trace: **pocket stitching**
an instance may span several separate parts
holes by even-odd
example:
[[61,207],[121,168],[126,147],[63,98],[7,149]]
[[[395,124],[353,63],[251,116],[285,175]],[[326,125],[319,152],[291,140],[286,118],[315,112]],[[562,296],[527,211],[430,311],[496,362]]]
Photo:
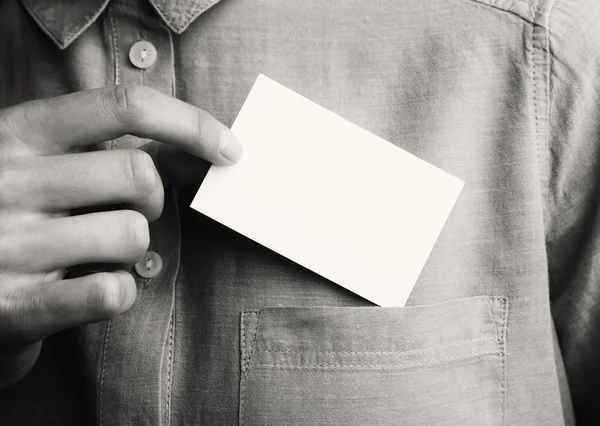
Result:
[[241,332],[240,330],[241,358],[241,368],[240,391],[240,403],[239,420],[239,424],[242,426],[243,422],[244,407],[245,399],[246,371],[247,371],[245,363],[246,352],[245,337],[245,329],[244,320],[246,312],[242,311],[241,316],[240,326]]
[[[499,384],[501,401],[501,424],[505,425],[506,399],[506,364],[505,360],[506,352],[505,348],[506,344],[507,316],[508,297],[491,297],[486,300],[488,307],[488,311],[495,326],[494,328],[500,353],[501,360],[500,371],[500,380]],[[496,321],[491,309],[490,300],[497,300],[501,302],[502,306],[502,310],[499,315],[500,323],[500,334],[498,330],[499,327],[495,325]]]
[[[309,365],[299,364],[262,364],[254,363],[253,367],[279,367],[280,371],[290,370],[296,368],[347,369],[400,370],[416,366],[436,364],[449,361],[487,355],[499,355],[501,364],[500,372],[501,424],[505,425],[506,397],[505,383],[506,379],[506,365],[505,360],[506,350],[507,317],[508,297],[488,297],[486,297],[488,311],[494,324],[495,338],[474,339],[443,346],[444,347],[463,344],[476,341],[495,340],[498,345],[498,351],[483,351],[420,362],[408,364],[349,366],[350,365],[320,364]],[[240,425],[244,425],[244,411],[246,382],[251,363],[255,340],[258,332],[261,309],[249,311],[242,311],[241,320],[242,356],[242,373],[240,393],[240,408],[239,419]],[[244,324],[245,315],[256,315],[256,323],[248,345],[246,345],[246,332]],[[393,351],[355,352],[316,351],[309,352],[320,353],[380,354],[391,353],[408,353],[412,351],[401,352]],[[491,308],[490,301],[501,301],[502,309],[499,316],[500,324],[496,324],[496,320]],[[280,352],[308,352],[302,351],[280,350]],[[260,352],[275,352],[278,350],[271,350],[267,349]],[[502,328],[499,334],[498,325]],[[425,349],[415,351],[427,350]]]
[[502,425],[506,424],[505,423],[506,401],[506,364],[505,360],[506,354],[506,338],[507,326],[508,302],[508,298],[501,298],[503,310],[502,308],[502,330],[501,335],[499,339],[501,358],[501,399],[502,408],[501,421]]
[[[476,342],[492,340],[498,342],[498,338],[491,337],[489,338],[481,338],[451,343],[446,345],[437,346],[405,351],[393,351],[395,350],[387,351],[333,351],[311,350],[294,350],[266,349],[260,350],[260,352],[273,353],[296,353],[300,354],[307,353],[332,354],[346,354],[351,355],[358,354],[356,355],[365,354],[373,355],[386,354],[411,354],[429,351],[433,349],[437,350],[455,346],[459,346]],[[499,350],[502,350],[499,344]]]
[[[255,340],[258,328],[258,322],[260,318],[260,310],[256,310],[254,311],[242,311],[241,315],[240,328],[241,334],[240,339],[242,356],[241,359],[241,368],[240,391],[239,425],[244,425],[244,417],[246,382],[251,356],[254,346],[254,340]],[[254,326],[254,330],[250,339],[249,345],[246,345],[246,333],[244,321],[246,315],[252,315],[256,316],[256,325]]]
[[264,364],[254,364],[254,367],[277,367],[316,368],[321,368],[325,369],[329,368],[350,369],[395,369],[399,370],[417,366],[436,364],[448,361],[460,359],[464,359],[478,356],[491,355],[502,355],[497,351],[483,351],[459,355],[451,357],[440,358],[431,360],[406,364],[355,365],[333,364]]

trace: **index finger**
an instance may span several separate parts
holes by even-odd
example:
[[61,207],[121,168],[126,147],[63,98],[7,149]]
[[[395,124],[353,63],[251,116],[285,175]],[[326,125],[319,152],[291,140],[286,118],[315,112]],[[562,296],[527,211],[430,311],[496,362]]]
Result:
[[143,86],[118,85],[19,104],[0,111],[0,128],[8,129],[10,135],[36,152],[43,155],[64,153],[75,147],[92,144],[130,134],[143,138],[149,138],[174,146],[215,164],[228,165],[238,161],[242,154],[241,144],[229,129],[206,112],[190,104]]

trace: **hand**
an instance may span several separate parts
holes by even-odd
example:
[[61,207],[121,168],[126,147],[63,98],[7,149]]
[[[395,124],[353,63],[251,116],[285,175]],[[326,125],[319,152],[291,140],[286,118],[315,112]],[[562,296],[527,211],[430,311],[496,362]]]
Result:
[[[174,155],[181,150],[219,165],[231,165],[241,157],[241,145],[229,130],[207,113],[195,107],[147,88],[131,86],[116,86],[16,105],[0,111],[0,347],[17,351],[61,329],[112,318],[130,308],[137,296],[134,278],[124,271],[98,273],[72,279],[64,279],[66,267],[90,263],[133,264],[144,255],[149,243],[148,222],[157,219],[162,212],[164,196],[163,184],[153,159],[159,164],[169,164],[169,154]],[[170,145],[151,144],[145,147],[154,157],[140,149],[81,152],[84,146],[120,137],[125,134],[154,139]],[[70,209],[105,205],[125,206],[125,209],[69,216]]]

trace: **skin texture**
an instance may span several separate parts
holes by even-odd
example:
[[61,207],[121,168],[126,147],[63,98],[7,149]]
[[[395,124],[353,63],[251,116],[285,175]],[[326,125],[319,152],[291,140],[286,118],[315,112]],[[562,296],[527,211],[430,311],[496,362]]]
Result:
[[[148,223],[158,218],[162,212],[165,186],[192,184],[205,172],[208,162],[226,166],[237,162],[242,154],[241,144],[226,127],[204,111],[148,88],[122,85],[71,94],[49,99],[29,102],[0,110],[0,348],[17,352],[61,329],[112,318],[130,308],[136,299],[136,286],[133,277],[125,271],[102,272],[65,280],[65,268],[88,263],[133,264],[143,256],[149,245]],[[139,149],[85,152],[85,147],[126,134],[157,140]],[[96,212],[71,215],[72,209],[93,208]]]

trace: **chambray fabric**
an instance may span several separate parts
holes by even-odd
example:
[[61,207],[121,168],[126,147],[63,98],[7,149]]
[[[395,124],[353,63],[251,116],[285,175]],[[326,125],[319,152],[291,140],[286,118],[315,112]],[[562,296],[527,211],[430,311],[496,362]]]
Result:
[[[375,134],[464,180],[466,185],[405,307],[381,309],[188,208],[196,188],[169,189],[164,214],[151,228],[151,249],[163,257],[164,271],[151,281],[138,277],[138,300],[130,311],[112,320],[60,333],[45,340],[37,363],[21,383],[0,393],[1,424],[211,424],[280,425],[288,424],[551,425],[597,424],[600,389],[599,245],[600,107],[599,91],[600,5],[596,0],[279,0],[163,1],[155,0],[81,1],[1,0],[0,5],[0,107],[120,82],[147,85],[203,108],[230,126],[259,72],[266,75]],[[131,45],[142,38],[157,46],[158,62],[144,71],[131,66],[127,55]],[[134,147],[146,141],[128,137],[98,144],[99,149]]]

